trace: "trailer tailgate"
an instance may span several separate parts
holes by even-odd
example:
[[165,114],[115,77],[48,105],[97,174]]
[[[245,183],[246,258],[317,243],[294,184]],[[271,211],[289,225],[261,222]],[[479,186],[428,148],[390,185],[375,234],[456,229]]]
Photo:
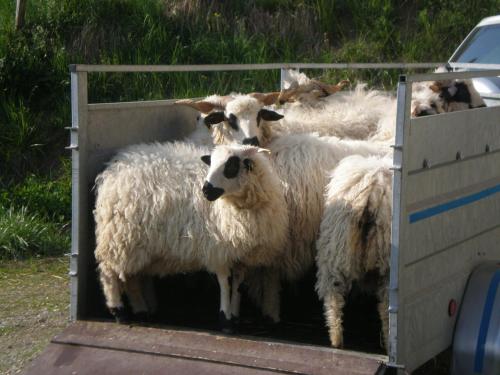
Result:
[[378,374],[383,372],[385,356],[343,351],[322,347],[292,344],[284,342],[266,341],[191,330],[170,329],[138,326],[128,326],[105,322],[77,321],[59,335],[55,336],[43,354],[35,360],[26,374],[122,374],[126,373],[143,374],[176,373],[231,374],[259,374],[282,373],[305,374]]

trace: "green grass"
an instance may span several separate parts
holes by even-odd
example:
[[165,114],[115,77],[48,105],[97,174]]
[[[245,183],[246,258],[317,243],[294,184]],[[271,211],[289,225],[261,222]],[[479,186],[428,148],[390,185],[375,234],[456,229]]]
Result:
[[50,222],[41,218],[36,214],[30,213],[26,207],[21,207],[19,210],[13,207],[7,208],[0,206],[0,260],[11,259],[22,259],[39,256],[56,256],[69,252],[70,244],[68,232],[64,225]]
[[57,258],[33,259],[25,261],[0,261],[0,300],[2,304],[0,311],[0,374],[13,374],[18,373],[35,357],[40,353],[54,335],[60,332],[68,324],[69,310],[68,260],[65,256]]

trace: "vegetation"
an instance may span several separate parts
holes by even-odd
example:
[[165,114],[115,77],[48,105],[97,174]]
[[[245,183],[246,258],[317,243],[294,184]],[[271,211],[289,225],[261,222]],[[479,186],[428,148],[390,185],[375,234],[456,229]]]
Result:
[[[367,1],[289,0],[239,0],[229,1],[189,0],[29,0],[25,25],[19,32],[14,31],[15,0],[0,1],[0,216],[0,257],[12,258],[67,251],[70,183],[68,157],[63,148],[69,137],[64,127],[71,124],[68,63],[141,64],[264,63],[269,62],[407,62],[444,61],[475,24],[482,18],[498,11],[500,0],[469,1],[459,0],[371,0]],[[276,89],[278,72],[250,72],[246,73],[94,74],[90,76],[90,102],[96,102],[201,96],[208,93]],[[334,80],[346,76],[368,80],[371,84],[389,87],[395,82],[397,72],[328,73],[328,79]]]
[[20,261],[7,260],[0,263],[0,298],[2,305],[0,312],[0,373],[4,375],[25,373],[27,366],[43,349],[54,335],[61,332],[68,323],[69,309],[68,291],[69,287],[68,268],[68,259],[63,257],[57,258],[45,258]]

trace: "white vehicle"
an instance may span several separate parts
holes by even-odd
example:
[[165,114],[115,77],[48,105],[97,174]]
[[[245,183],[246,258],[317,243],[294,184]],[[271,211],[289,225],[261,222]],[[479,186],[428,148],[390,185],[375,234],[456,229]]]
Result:
[[[453,54],[449,60],[450,66],[468,70],[473,69],[482,69],[475,64],[494,64],[500,66],[500,15],[484,18],[468,35]],[[474,78],[473,82],[476,89],[482,96],[487,106],[500,105],[500,77],[492,77],[488,78]],[[490,68],[498,68],[496,67],[490,66]]]

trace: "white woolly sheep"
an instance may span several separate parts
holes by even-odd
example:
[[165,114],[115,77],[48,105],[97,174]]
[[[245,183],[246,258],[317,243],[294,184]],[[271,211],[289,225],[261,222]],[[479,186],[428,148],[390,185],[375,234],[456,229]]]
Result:
[[365,84],[358,84],[355,89],[322,98],[312,105],[310,101],[305,103],[300,102],[285,104],[283,108],[283,113],[285,117],[273,130],[278,134],[314,132],[322,136],[336,136],[340,138],[346,138],[364,140],[376,132],[379,119],[389,110],[394,99],[389,95],[377,90],[367,90]]
[[[357,85],[356,89],[352,91],[339,93],[318,99],[313,86],[309,84],[306,88],[298,88],[286,93],[286,100],[297,100],[293,103],[287,103],[282,108],[274,110],[270,107],[264,108],[274,104],[278,99],[279,91],[266,94],[255,93],[246,95],[234,95],[232,101],[227,101],[223,110],[218,107],[215,111],[206,100],[196,102],[190,101],[182,101],[177,103],[191,106],[201,111],[205,123],[210,129],[214,144],[237,142],[243,142],[255,144],[259,140],[259,145],[264,146],[276,136],[288,134],[296,134],[314,132],[324,136],[337,136],[341,138],[366,139],[376,131],[379,119],[386,113],[392,102],[390,96],[379,91],[373,90],[366,90],[365,85]],[[322,84],[329,87],[330,92],[339,91],[342,84],[334,86]],[[299,101],[296,96],[299,90],[301,97],[311,98],[305,101]]]
[[[346,296],[354,280],[363,283],[367,276],[376,272],[379,278],[376,290],[379,301],[379,312],[382,323],[384,343],[387,344],[388,317],[387,313],[388,299],[387,293],[390,249],[390,233],[392,214],[392,173],[390,169],[392,163],[389,155],[385,158],[364,158],[360,156],[354,156],[344,159],[334,171],[327,189],[324,215],[317,244],[318,252],[317,258],[318,278],[316,287],[319,295],[324,302],[324,309],[332,345],[338,347],[342,345],[342,310]],[[425,82],[413,85],[414,93],[412,97],[412,116],[422,116],[485,106],[470,81],[450,81],[448,82]],[[394,136],[396,108],[395,103],[393,109],[381,121],[379,131],[372,139],[389,142]]]
[[270,127],[271,123],[280,120],[283,116],[271,110],[264,108],[265,106],[275,102],[279,92],[266,94],[256,93],[244,95],[240,94],[231,94],[231,99],[224,102],[224,106],[215,106],[206,99],[197,102],[186,100],[176,102],[180,104],[188,105],[200,111],[204,124],[209,128],[214,144],[228,144],[232,143],[249,144],[256,146],[261,146],[267,144],[271,138],[272,134]]
[[[485,103],[475,88],[471,80],[439,80],[441,81],[417,82],[412,85],[411,116],[418,117],[475,108],[485,107]],[[393,141],[395,134],[397,105],[395,99],[391,106],[381,118],[378,124],[376,133],[369,140],[380,142],[389,142]],[[445,72],[446,68],[438,68],[435,73]]]
[[[279,321],[279,300],[278,295],[280,281],[294,281],[299,279],[313,266],[315,257],[315,244],[319,231],[320,223],[323,216],[324,200],[324,190],[328,181],[327,174],[333,168],[344,158],[349,155],[358,154],[366,156],[387,154],[390,150],[387,146],[364,141],[343,140],[333,137],[321,137],[309,134],[299,134],[279,137],[266,146],[271,150],[271,158],[274,169],[282,182],[288,211],[290,226],[290,246],[278,259],[276,266],[259,272],[257,276],[248,278],[249,290],[253,298],[262,308],[264,315],[275,321]],[[268,293],[262,297],[258,294],[262,292]],[[264,281],[269,285],[261,285]]]
[[[183,141],[195,144],[196,145],[209,146],[213,146],[213,141],[211,135],[207,130],[207,126],[204,121],[206,116],[211,112],[215,110],[223,110],[228,102],[234,98],[230,95],[225,96],[215,95],[210,95],[202,100],[200,105],[194,107],[201,112],[197,117],[195,128]],[[177,100],[175,104],[184,104],[193,107],[193,102],[191,99]]]
[[[232,268],[238,265],[257,267],[269,264],[285,249],[288,239],[288,215],[281,185],[267,157],[251,146],[217,146],[210,157],[206,148],[184,143],[156,144],[131,146],[120,152],[96,179],[97,196],[94,214],[96,225],[96,258],[107,306],[118,321],[123,315],[122,291],[128,294],[134,313],[145,312],[148,308],[136,279],[143,275],[164,275],[205,270],[216,274],[220,286],[221,300],[220,306],[222,323],[232,318],[232,311],[238,314],[238,306],[231,306],[228,281]],[[200,159],[212,162],[204,185],[207,169]],[[241,277],[235,277],[236,290]]]
[[[345,301],[353,282],[357,282],[363,288],[376,292],[379,302],[378,307],[385,344],[388,330],[388,292],[391,218],[392,214],[392,173],[389,168],[392,164],[391,158],[366,157],[356,156],[345,157],[333,172],[326,191],[325,208],[317,244],[317,278],[316,289],[324,304],[324,311],[332,346],[341,347],[343,343],[342,311]],[[370,276],[377,276],[375,285]]]

